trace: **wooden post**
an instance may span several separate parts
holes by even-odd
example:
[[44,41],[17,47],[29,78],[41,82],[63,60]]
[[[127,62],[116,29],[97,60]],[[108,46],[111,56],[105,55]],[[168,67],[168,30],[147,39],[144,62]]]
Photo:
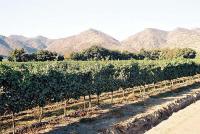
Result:
[[133,87],[132,92],[134,98],[135,96],[135,89]]
[[111,104],[113,104],[113,90],[111,93]]
[[91,101],[91,94],[89,94],[89,108],[93,107],[92,106]]
[[141,87],[142,86],[139,86],[140,96],[141,98],[142,96],[142,91],[140,90],[142,90]]
[[146,87],[142,86],[143,89],[141,89],[142,99],[143,102],[144,100],[145,88]]
[[146,86],[145,84],[143,91],[143,96],[145,96],[146,90],[145,92]]
[[171,90],[173,90],[173,84],[174,86],[173,80],[171,80]]
[[67,111],[67,102],[69,101],[65,100],[64,103],[64,110],[63,108],[64,112],[64,117],[66,117]]
[[190,79],[187,78],[187,85],[191,84],[190,83]]
[[123,100],[124,102],[125,91],[123,89]]
[[40,112],[39,113],[39,123],[41,123],[43,115],[43,107],[39,107]]
[[97,94],[97,105],[101,104],[100,103],[100,96],[101,95]]
[[125,99],[125,89],[123,90],[122,88],[123,92],[123,102]]
[[165,81],[165,88],[167,88],[167,81]]
[[191,83],[193,83],[194,79],[193,80],[193,76],[191,76]]
[[12,126],[13,134],[15,134],[15,116],[13,111],[12,113]]
[[86,99],[84,94],[84,110],[86,110]]

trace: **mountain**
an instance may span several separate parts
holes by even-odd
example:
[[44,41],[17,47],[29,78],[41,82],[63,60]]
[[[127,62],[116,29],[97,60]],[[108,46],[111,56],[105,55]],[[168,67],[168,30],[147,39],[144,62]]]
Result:
[[79,34],[72,36],[64,38],[58,39],[49,39],[45,37],[41,36],[38,36],[34,38],[28,38],[23,36],[17,35],[12,35],[8,37],[2,36],[0,36],[0,54],[3,55],[8,55],[9,51],[10,51],[16,48],[23,48],[29,53],[35,52],[37,50],[44,49],[57,52],[61,54],[67,55],[67,56],[73,52],[75,52],[83,50],[95,45],[101,46],[105,48],[112,49],[116,50],[117,48],[119,50],[121,45],[119,41],[108,35],[102,32],[98,31],[94,29],[89,29],[89,30],[82,32]]
[[148,28],[143,31],[138,33],[134,35],[129,37],[123,41],[120,43],[122,43],[122,47],[130,51],[135,51],[135,49],[138,51],[143,48],[145,49],[164,48],[192,48],[196,50],[199,50],[200,48],[200,30],[199,28],[193,29],[178,28],[174,30],[170,31],[165,31],[156,29]]
[[148,28],[143,31],[136,34],[127,38],[126,40],[122,41],[123,47],[125,49],[129,51],[133,51],[143,49],[141,48],[148,49],[159,48],[163,45],[162,44],[166,42],[167,32],[165,31],[156,29]]
[[0,55],[7,55],[8,53],[11,49],[8,43],[5,41],[6,37],[5,36],[1,36],[0,34]]
[[[12,35],[8,37],[11,41],[12,41],[14,42],[9,45],[11,45],[15,43],[18,43],[12,47],[18,46],[17,47],[19,46],[24,47],[24,46],[27,47],[31,48],[35,50],[40,49],[44,49],[48,46],[47,45],[50,41],[51,40],[47,38],[42,36],[38,36],[33,38],[30,38],[18,35]],[[27,50],[30,51],[31,53],[31,50]]]
[[182,28],[178,28],[172,31],[168,32],[167,41],[163,46],[163,47],[176,48],[174,47],[185,48],[192,48],[196,50],[199,50],[200,48],[200,32],[194,29],[188,29]]
[[103,47],[109,49],[120,49],[121,44],[120,43],[119,41],[108,35],[104,33],[93,29],[89,29],[89,30],[82,32],[80,34],[65,38],[61,39],[58,39],[53,41],[48,45],[47,49],[51,51],[55,51],[62,54],[69,55],[70,53],[80,51],[88,48],[95,45]]
[[37,51],[39,49],[45,49],[48,41],[49,43],[50,41],[50,40],[44,37],[39,36],[34,38],[29,38],[19,35],[12,35],[7,37],[3,36],[0,36],[0,55],[4,55],[6,56],[8,55],[10,51],[14,50],[16,48],[23,48],[29,53],[31,53]]
[[9,52],[17,48],[23,48],[29,53],[31,53],[41,49],[44,49],[57,52],[63,54],[67,56],[73,52],[81,51],[90,47],[94,45],[100,46],[108,49],[124,51],[136,52],[143,48],[145,49],[166,48],[183,48],[187,47],[188,48],[192,48],[199,51],[200,49],[200,28],[190,29],[181,28],[177,28],[171,31],[167,31],[156,29],[151,28],[147,28],[142,31],[131,36],[121,42],[103,32],[94,29],[90,29],[69,37],[58,39],[49,39],[43,36],[39,36],[32,38],[25,37],[20,35],[12,35],[7,37],[0,34],[0,55],[8,56]]

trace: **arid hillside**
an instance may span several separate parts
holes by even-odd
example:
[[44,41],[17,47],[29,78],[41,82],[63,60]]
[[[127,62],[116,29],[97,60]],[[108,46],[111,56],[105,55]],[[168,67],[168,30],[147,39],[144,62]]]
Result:
[[197,29],[192,29],[178,28],[172,31],[165,31],[156,29],[148,28],[143,31],[138,33],[134,35],[129,37],[123,41],[122,40],[122,44],[123,48],[130,51],[139,50],[143,48],[145,49],[164,48],[192,48],[196,50],[199,50],[200,48],[200,31],[197,27]]
[[89,30],[82,32],[80,34],[65,38],[61,39],[59,39],[55,40],[48,45],[47,49],[51,51],[55,51],[60,53],[63,54],[67,55],[70,53],[80,51],[84,49],[90,48],[90,47],[95,45],[103,47],[109,49],[115,50],[115,49],[119,50],[121,45],[119,41],[108,35],[104,33],[93,29],[89,29]]
[[90,29],[69,37],[57,39],[49,39],[43,36],[39,36],[32,38],[25,37],[20,35],[12,35],[7,37],[5,36],[0,36],[0,55],[8,55],[9,51],[10,51],[16,48],[24,48],[29,54],[40,49],[46,49],[51,51],[55,51],[61,54],[68,55],[73,52],[81,51],[95,45],[114,50],[136,52],[143,48],[145,49],[166,48],[192,48],[196,50],[200,49],[200,28],[192,29],[178,28],[174,30],[170,31],[166,31],[150,28],[144,30],[129,37],[121,42],[109,35],[100,31],[94,29]]

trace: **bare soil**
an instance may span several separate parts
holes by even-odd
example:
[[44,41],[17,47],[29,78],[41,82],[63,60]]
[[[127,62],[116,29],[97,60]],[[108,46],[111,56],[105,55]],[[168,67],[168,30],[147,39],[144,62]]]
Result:
[[188,86],[171,91],[157,95],[146,97],[144,101],[142,100],[125,102],[121,104],[117,104],[112,106],[103,105],[98,107],[96,111],[95,109],[92,114],[88,114],[88,115],[81,119],[75,119],[60,123],[59,125],[50,126],[38,131],[36,133],[60,134],[87,134],[106,133],[110,133],[105,131],[110,128],[126,121],[139,115],[137,114],[144,114],[152,111],[159,108],[160,107],[165,104],[168,103],[172,102],[182,97],[182,96],[186,96],[200,91],[200,85],[198,84],[192,86]]

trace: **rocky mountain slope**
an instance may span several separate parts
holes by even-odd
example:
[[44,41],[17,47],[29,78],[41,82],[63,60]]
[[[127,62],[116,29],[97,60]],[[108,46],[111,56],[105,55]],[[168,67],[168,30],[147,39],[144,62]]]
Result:
[[39,36],[34,38],[29,38],[22,36],[16,35],[12,35],[8,37],[2,36],[0,36],[0,55],[5,55],[5,56],[9,54],[9,52],[16,48],[23,48],[29,53],[35,52],[36,50],[40,49],[44,49],[48,46],[46,46],[48,41],[50,40],[44,37]]
[[127,40],[122,41],[123,48],[126,50],[131,51],[139,50],[143,48],[146,49],[160,48],[166,41],[167,35],[168,34],[167,31],[164,31],[156,29],[148,28],[143,31],[131,36],[126,39]]
[[131,36],[123,41],[122,40],[122,44],[123,48],[125,48],[130,51],[134,51],[134,49],[139,50],[143,48],[145,49],[164,48],[192,48],[199,51],[200,49],[200,29],[192,29],[178,28],[172,31],[166,31],[155,29],[146,29],[143,31],[132,36]]
[[89,29],[89,30],[83,32],[77,35],[72,36],[64,38],[51,40],[45,37],[40,36],[33,38],[29,38],[22,36],[16,35],[12,35],[8,37],[2,36],[0,36],[0,54],[3,55],[8,55],[9,51],[10,51],[16,48],[23,48],[28,52],[30,53],[40,49],[46,49],[51,51],[55,51],[61,54],[68,55],[73,52],[82,51],[80,50],[86,49],[94,45],[102,46],[102,47],[115,50],[117,49],[120,50],[120,46],[121,46],[120,42],[112,37],[102,32],[93,29]]
[[48,45],[47,49],[51,51],[55,51],[60,53],[63,54],[67,55],[75,51],[75,52],[80,51],[84,49],[86,49],[92,46],[96,45],[109,49],[117,49],[119,50],[121,45],[119,41],[108,35],[104,33],[93,29],[89,29],[89,30],[80,33],[80,34],[65,38],[61,39],[59,39],[55,40]]
[[33,37],[35,38],[30,38],[18,35],[12,35],[7,37],[0,35],[0,55],[8,55],[10,51],[16,48],[24,48],[27,52],[31,53],[37,50],[42,49],[46,49],[51,51],[55,51],[61,54],[68,55],[73,52],[82,51],[80,50],[86,49],[94,45],[102,46],[108,49],[116,50],[120,50],[124,51],[124,50],[133,52],[138,51],[143,48],[145,49],[164,48],[176,48],[174,47],[183,48],[187,47],[195,49],[200,51],[200,28],[192,29],[178,28],[174,30],[170,31],[166,31],[150,28],[144,30],[129,37],[121,42],[110,36],[100,31],[94,30],[96,29],[91,29],[84,31],[79,34],[64,38],[58,39],[49,39],[45,37],[41,36]]

